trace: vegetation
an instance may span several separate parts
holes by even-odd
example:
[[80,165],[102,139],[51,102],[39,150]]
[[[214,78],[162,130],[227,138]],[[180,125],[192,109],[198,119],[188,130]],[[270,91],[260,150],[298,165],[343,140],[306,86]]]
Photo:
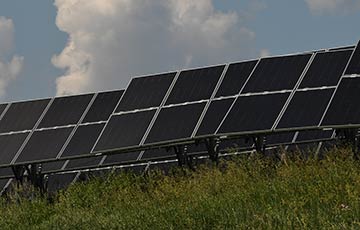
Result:
[[137,176],[127,173],[107,176],[103,178],[95,178],[85,183],[78,183],[59,193],[52,202],[42,196],[36,196],[31,199],[19,196],[20,192],[13,192],[7,199],[3,198],[0,203],[0,229],[250,229],[360,229],[360,163],[352,159],[351,151],[347,149],[333,149],[321,160],[310,157],[306,158],[299,154],[284,154],[281,161],[257,156],[243,156],[221,163],[217,166],[202,166],[193,171],[178,170],[165,175],[159,172],[153,172],[146,176]]

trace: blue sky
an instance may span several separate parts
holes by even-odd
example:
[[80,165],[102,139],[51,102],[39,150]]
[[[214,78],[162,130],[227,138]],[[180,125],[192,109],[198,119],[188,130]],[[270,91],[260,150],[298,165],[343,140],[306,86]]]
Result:
[[254,58],[264,54],[276,55],[308,50],[354,44],[360,39],[360,31],[357,24],[360,20],[360,0],[300,0],[296,1],[280,0],[273,1],[259,0],[238,1],[234,0],[199,0],[194,2],[189,0],[178,1],[174,0],[142,0],[129,2],[125,0],[68,0],[42,1],[5,0],[0,2],[0,71],[0,101],[12,101],[102,90],[125,88],[131,76],[147,74],[197,66],[207,65]]

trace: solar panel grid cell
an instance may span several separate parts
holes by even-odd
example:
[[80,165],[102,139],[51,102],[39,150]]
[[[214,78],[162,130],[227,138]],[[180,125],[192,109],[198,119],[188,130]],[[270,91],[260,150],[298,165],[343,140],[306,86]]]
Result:
[[352,50],[346,50],[344,51],[317,53],[304,78],[301,83],[300,88],[306,88],[328,86],[335,86],[338,84],[339,80],[342,75],[352,53]]
[[244,88],[242,93],[255,93],[260,92],[271,91],[292,90],[295,86],[310,59],[313,54],[301,54],[303,55],[282,56],[278,57],[274,57],[261,59],[259,63],[246,84]]
[[39,126],[39,128],[44,128],[77,124],[84,112],[88,106],[94,95],[95,94],[87,94],[85,95],[81,95],[55,98],[50,107],[46,113]]
[[50,101],[50,99],[41,99],[43,100],[28,101],[12,103],[4,115],[0,122],[0,133],[3,133],[17,131],[32,130]]
[[347,75],[356,74],[360,74],[360,41],[359,41],[353,55],[347,68],[345,74]]
[[176,72],[171,73],[149,76],[136,78],[132,79],[121,100],[117,108],[116,109],[116,113],[123,111],[131,111],[137,109],[142,109],[161,106],[160,105],[172,82],[175,77]]
[[211,96],[222,74],[225,67],[224,64],[220,66],[210,67],[199,69],[182,71],[177,79],[173,88],[168,98],[167,97],[166,105],[174,104],[178,104],[187,102],[191,102],[203,100],[210,99]]

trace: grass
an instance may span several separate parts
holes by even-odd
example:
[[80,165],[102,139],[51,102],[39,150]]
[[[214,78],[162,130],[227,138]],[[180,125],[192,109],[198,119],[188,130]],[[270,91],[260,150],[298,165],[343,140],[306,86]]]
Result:
[[88,182],[75,184],[58,194],[52,203],[42,196],[35,196],[31,199],[20,196],[21,192],[14,192],[6,199],[0,201],[0,229],[7,229],[360,229],[360,166],[358,161],[353,161],[350,149],[333,149],[321,160],[310,158],[304,159],[297,154],[285,157],[281,162],[257,156],[239,157],[216,166],[203,166],[193,172],[177,170],[167,175],[155,171],[146,177],[123,173],[102,178],[94,178]]

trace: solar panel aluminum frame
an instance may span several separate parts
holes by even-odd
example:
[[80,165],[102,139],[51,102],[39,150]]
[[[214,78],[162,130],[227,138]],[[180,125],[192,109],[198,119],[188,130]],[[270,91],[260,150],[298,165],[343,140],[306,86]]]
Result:
[[[326,108],[322,117],[318,125],[318,127],[327,128],[335,128],[333,129],[339,128],[350,129],[355,128],[359,128],[360,126],[360,125],[347,125],[323,126],[322,124],[324,119],[336,94],[337,91],[343,78],[345,78],[345,74],[348,67],[353,57],[358,45],[356,45],[351,55],[340,79],[339,80],[333,93]],[[360,42],[358,43],[359,45],[360,43]]]
[[54,100],[54,98],[51,98],[47,106],[44,110],[39,119],[34,126],[30,133],[24,141],[22,145],[14,157],[10,164],[10,165],[14,165],[16,161],[25,147],[28,142],[35,131],[41,122],[41,121],[45,115],[47,111],[48,111]]

